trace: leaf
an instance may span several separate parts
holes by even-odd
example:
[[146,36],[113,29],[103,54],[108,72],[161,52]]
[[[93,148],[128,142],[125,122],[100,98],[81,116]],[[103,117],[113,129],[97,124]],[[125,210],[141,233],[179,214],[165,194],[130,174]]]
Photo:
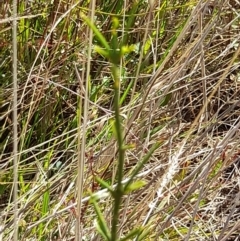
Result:
[[102,179],[98,177],[96,177],[96,181],[103,187],[107,189],[108,189],[108,191],[112,194],[113,193],[113,189],[112,188],[107,182]]
[[128,54],[134,51],[135,50],[135,46],[133,45],[128,45],[130,46],[126,45],[124,46],[122,46],[121,49],[121,56],[125,56],[123,55]]
[[111,235],[106,222],[102,213],[100,210],[100,208],[95,199],[96,198],[91,197],[90,201],[93,205],[98,218],[97,224],[97,228],[99,232],[105,239],[106,240],[110,241],[111,239]]
[[83,19],[92,30],[95,34],[99,41],[100,41],[104,48],[106,48],[107,52],[111,51],[110,50],[110,47],[105,38],[102,34],[97,28],[94,23],[92,23],[88,17],[82,13],[81,12],[81,16]]
[[149,151],[143,158],[142,161],[140,161],[136,168],[133,171],[130,178],[125,187],[126,188],[132,183],[133,179],[139,172],[147,161],[149,160],[151,156],[154,152],[161,144],[161,142],[158,142],[154,144]]
[[141,188],[146,185],[146,182],[142,180],[137,180],[139,181],[136,181],[130,184],[124,188],[124,194],[128,194],[132,192]]
[[102,48],[98,46],[95,46],[94,49],[97,53],[106,58],[109,58],[109,53],[105,50]]
[[146,42],[144,46],[144,54],[146,55],[152,43],[152,41],[150,37],[149,37]]
[[123,148],[123,150],[135,149],[136,147],[137,146],[133,143],[132,143],[128,145],[124,145]]

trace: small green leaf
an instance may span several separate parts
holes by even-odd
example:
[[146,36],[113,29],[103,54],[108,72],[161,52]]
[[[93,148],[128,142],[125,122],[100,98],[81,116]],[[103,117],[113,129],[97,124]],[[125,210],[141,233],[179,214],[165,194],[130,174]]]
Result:
[[81,12],[81,16],[82,18],[92,30],[95,34],[96,36],[103,46],[107,51],[108,52],[110,51],[110,47],[105,38],[102,34],[97,28],[94,23],[92,23],[88,17],[82,13]]
[[109,58],[109,53],[105,50],[102,48],[98,46],[95,46],[94,49],[97,53],[106,58]]
[[111,186],[106,182],[102,179],[98,177],[96,177],[96,181],[103,187],[107,189],[108,189],[108,190],[112,195],[113,191],[113,190]]
[[136,168],[133,171],[130,178],[125,187],[127,188],[128,185],[131,185],[132,182],[134,177],[137,175],[144,165],[150,158],[151,156],[154,152],[161,144],[162,143],[158,142],[154,144],[149,151],[138,164]]
[[95,199],[95,198],[92,197],[90,200],[90,201],[93,205],[98,218],[97,227],[97,228],[99,232],[105,239],[106,240],[110,241],[111,239],[111,235],[106,222],[102,213],[100,210],[100,208]]
[[121,49],[121,55],[124,56],[126,54],[128,54],[134,51],[135,51],[135,46],[133,45],[129,45],[131,46],[124,45],[126,46],[122,46]]
[[126,145],[124,145],[122,149],[125,150],[133,149],[137,146],[133,143],[132,144]]
[[101,228],[98,222],[97,221],[96,228],[99,233],[104,239],[105,240],[109,240],[109,239],[105,234]]
[[113,29],[117,29],[119,26],[119,22],[118,18],[114,17],[112,19],[112,25]]
[[110,122],[112,127],[112,131],[115,138],[117,138],[117,132],[115,122],[114,120],[110,120]]
[[139,181],[136,181],[132,183],[127,186],[126,187],[124,190],[124,194],[128,194],[132,192],[141,188],[146,185],[146,182],[142,180],[137,180]]
[[148,51],[152,43],[152,42],[151,38],[148,38],[144,46],[144,54],[147,54]]

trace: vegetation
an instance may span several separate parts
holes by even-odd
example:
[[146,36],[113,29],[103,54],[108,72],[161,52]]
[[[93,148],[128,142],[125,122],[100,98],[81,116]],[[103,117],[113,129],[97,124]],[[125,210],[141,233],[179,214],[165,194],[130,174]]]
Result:
[[[130,1],[115,0],[109,1],[43,1],[18,1],[17,69],[18,79],[17,100],[17,122],[18,140],[13,139],[13,96],[12,1],[6,1],[0,5],[0,124],[0,240],[13,240],[14,227],[18,226],[18,240],[107,240],[112,241],[137,240],[235,240],[239,239],[240,199],[239,190],[240,144],[240,87],[239,2],[235,0],[227,1],[194,0]],[[14,201],[14,167],[18,172],[18,198]],[[18,167],[14,166],[14,155],[13,144],[18,144]],[[17,224],[13,214],[17,212],[19,219]]]

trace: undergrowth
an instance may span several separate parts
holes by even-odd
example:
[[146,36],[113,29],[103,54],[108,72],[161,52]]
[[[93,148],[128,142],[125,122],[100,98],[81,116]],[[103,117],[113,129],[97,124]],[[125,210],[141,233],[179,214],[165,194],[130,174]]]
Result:
[[18,170],[18,224],[14,218],[13,177],[14,171],[13,158],[13,118],[12,33],[12,1],[6,1],[0,5],[0,124],[0,240],[13,240],[14,227],[18,226],[18,240],[177,240],[238,240],[240,227],[239,220],[239,184],[240,151],[239,147],[240,105],[240,75],[239,16],[240,4],[237,0],[201,1],[184,0],[144,1],[85,1],[33,1],[18,2],[18,60],[18,87],[17,91],[18,131]]

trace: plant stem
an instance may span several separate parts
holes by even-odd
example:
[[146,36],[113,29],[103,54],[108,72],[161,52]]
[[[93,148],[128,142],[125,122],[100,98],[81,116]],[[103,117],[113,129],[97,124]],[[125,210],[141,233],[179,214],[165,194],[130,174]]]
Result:
[[114,205],[112,221],[111,240],[113,241],[117,240],[117,232],[119,213],[123,191],[122,181],[123,177],[124,157],[123,139],[123,135],[121,126],[120,107],[120,83],[119,70],[117,66],[113,64],[112,68],[112,72],[114,80],[114,101],[115,121],[115,125],[116,135],[118,146],[119,153],[118,160],[118,166],[117,171],[118,169],[117,178],[117,185],[116,189],[113,194],[114,198]]

